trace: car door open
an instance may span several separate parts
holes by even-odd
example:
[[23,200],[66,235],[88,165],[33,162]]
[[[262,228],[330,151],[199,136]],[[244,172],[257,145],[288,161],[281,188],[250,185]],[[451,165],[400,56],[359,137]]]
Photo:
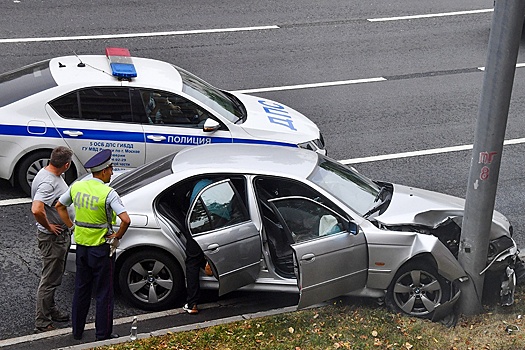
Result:
[[291,232],[295,242],[292,246],[295,262],[295,272],[300,293],[298,309],[339,296],[364,287],[366,283],[368,263],[368,250],[365,237],[356,224],[347,220],[321,203],[306,197],[293,196],[270,200]]
[[[199,191],[192,203],[187,219],[187,226],[196,241],[203,251],[206,257],[213,265],[219,281],[219,296],[254,282],[258,276],[260,268],[261,252],[261,243],[259,233],[248,214],[244,204],[232,183],[228,180],[213,182],[209,180],[200,180],[208,182]],[[198,182],[195,187],[199,186]]]

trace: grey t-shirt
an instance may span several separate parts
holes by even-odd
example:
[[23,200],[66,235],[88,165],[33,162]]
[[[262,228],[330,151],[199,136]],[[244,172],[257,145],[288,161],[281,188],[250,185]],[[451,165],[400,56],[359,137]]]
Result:
[[[67,227],[63,223],[57,211],[54,206],[61,195],[68,190],[68,187],[64,180],[61,176],[57,176],[44,168],[38,172],[33,181],[31,189],[31,196],[33,201],[36,200],[43,202],[45,206],[46,215],[49,223],[56,224],[62,224],[66,229]],[[53,234],[50,232],[37,222],[37,226],[39,230],[48,234]],[[73,209],[68,207],[68,211],[70,216],[74,215]]]

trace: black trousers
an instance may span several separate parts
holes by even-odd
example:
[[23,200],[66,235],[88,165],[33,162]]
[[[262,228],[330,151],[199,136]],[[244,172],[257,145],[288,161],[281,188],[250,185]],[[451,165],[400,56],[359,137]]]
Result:
[[188,255],[185,262],[186,266],[186,272],[187,294],[187,304],[191,307],[196,304],[197,304],[200,296],[200,283],[199,279],[200,273],[200,269],[205,267],[206,261],[204,255],[201,250],[200,254],[192,255]]
[[76,245],[76,267],[75,290],[72,308],[72,328],[74,337],[81,337],[85,327],[86,319],[90,306],[92,291],[95,291],[96,308],[95,327],[97,340],[109,338],[112,332],[113,322],[113,311],[114,307],[113,288],[115,261],[115,256],[109,258],[110,247],[107,243],[95,247]]

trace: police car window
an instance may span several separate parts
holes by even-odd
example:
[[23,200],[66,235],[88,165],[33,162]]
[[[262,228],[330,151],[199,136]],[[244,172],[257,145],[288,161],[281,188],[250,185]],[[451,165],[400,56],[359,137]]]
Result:
[[163,91],[151,90],[140,90],[140,96],[144,110],[145,118],[142,118],[143,122],[153,125],[174,126],[190,128],[202,128],[206,119],[210,117],[209,113],[191,101],[181,96]]
[[222,228],[250,220],[248,214],[244,206],[242,201],[230,182],[226,181],[213,184],[207,188],[198,196],[190,214],[189,223],[190,232],[194,234]]
[[222,91],[216,88],[194,75],[179,67],[173,66],[178,70],[181,75],[183,83],[182,91],[198,100],[206,106],[209,107],[230,121],[235,123],[246,118],[246,111],[243,105],[237,98]]
[[133,122],[139,122],[139,117],[134,115],[130,102],[129,88],[119,88],[96,87],[74,91],[49,103],[58,114],[64,118],[97,121],[106,121],[130,123]]
[[0,91],[2,92],[0,95],[0,107],[2,107],[19,100],[37,93],[51,88],[57,86],[57,85],[51,74],[49,67],[49,60],[40,62],[9,72],[4,73],[0,75]]

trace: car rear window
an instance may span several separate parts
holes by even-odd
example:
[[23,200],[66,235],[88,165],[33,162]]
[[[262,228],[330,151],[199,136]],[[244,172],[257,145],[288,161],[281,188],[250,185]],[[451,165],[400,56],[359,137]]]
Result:
[[0,107],[2,107],[37,93],[51,88],[57,86],[57,85],[51,74],[49,67],[49,60],[46,60],[12,71],[0,75],[0,91],[3,91],[0,95]]

